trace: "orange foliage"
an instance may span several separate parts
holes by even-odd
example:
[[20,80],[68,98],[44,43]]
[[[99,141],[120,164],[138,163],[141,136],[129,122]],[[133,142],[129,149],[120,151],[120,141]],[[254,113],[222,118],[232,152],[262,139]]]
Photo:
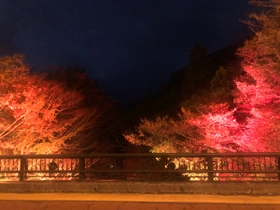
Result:
[[100,140],[100,131],[98,130],[102,125],[105,114],[111,107],[109,106],[98,107],[98,103],[88,106],[85,105],[85,96],[75,90],[71,90],[62,83],[54,80],[47,80],[43,75],[32,75],[28,73],[28,67],[22,63],[22,57],[17,55],[12,57],[5,57],[0,59],[1,78],[0,82],[2,90],[0,97],[0,136],[1,148],[0,153],[11,154],[42,154],[68,152],[101,151],[108,149]]

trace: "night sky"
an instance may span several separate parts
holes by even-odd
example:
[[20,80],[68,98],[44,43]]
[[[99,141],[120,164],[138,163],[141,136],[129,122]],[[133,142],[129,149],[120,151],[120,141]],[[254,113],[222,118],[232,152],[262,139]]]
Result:
[[237,42],[248,36],[250,29],[239,20],[245,19],[250,11],[248,0],[23,0],[0,0],[0,55],[10,55],[14,53],[23,53],[26,57],[26,62],[34,69],[41,69],[53,65],[64,66],[77,65],[85,69],[90,78],[95,79],[103,90],[123,104],[128,104],[155,93],[167,82],[171,73],[185,66],[188,62],[188,56],[191,48],[196,42],[204,45],[209,53]]

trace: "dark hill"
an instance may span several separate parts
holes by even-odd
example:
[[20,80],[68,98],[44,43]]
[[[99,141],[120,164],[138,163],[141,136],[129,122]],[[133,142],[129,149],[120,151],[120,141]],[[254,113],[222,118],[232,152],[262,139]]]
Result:
[[152,97],[146,98],[125,108],[123,112],[125,127],[133,129],[139,122],[140,118],[147,118],[152,119],[164,116],[176,117],[181,108],[182,101],[189,99],[194,94],[203,89],[209,88],[211,80],[220,66],[226,66],[233,62],[239,62],[236,53],[238,48],[242,46],[243,42],[241,42],[236,44],[219,50],[207,55],[203,55],[203,50],[200,45],[195,45],[190,54],[190,63],[181,69],[171,74],[169,81],[159,92]]

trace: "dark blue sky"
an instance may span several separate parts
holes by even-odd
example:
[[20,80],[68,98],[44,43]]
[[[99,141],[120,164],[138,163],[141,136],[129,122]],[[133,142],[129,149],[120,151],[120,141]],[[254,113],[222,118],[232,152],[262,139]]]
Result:
[[16,52],[25,54],[27,63],[36,68],[45,68],[51,65],[67,66],[76,64],[85,69],[90,77],[98,82],[102,89],[122,103],[130,103],[153,94],[158,91],[160,87],[168,81],[169,75],[187,64],[189,52],[194,43],[202,43],[209,53],[235,43],[246,37],[249,33],[248,27],[240,22],[240,19],[244,19],[249,12],[248,0],[24,0],[0,0],[0,55],[10,54]]

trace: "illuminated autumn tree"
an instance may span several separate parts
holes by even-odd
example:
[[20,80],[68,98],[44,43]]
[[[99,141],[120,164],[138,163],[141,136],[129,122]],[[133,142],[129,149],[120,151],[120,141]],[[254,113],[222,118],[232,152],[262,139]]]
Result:
[[[280,0],[260,1],[255,0],[250,2],[262,8],[262,12],[258,14],[254,13],[250,15],[250,20],[246,22],[256,34],[253,38],[245,42],[244,46],[240,49],[238,53],[243,60],[241,67],[245,74],[241,74],[240,70],[236,70],[240,75],[233,84],[234,77],[228,77],[226,69],[220,68],[211,82],[212,91],[208,91],[208,95],[202,91],[198,94],[193,95],[190,99],[184,102],[184,108],[178,120],[175,124],[171,121],[164,122],[164,127],[158,126],[159,129],[154,128],[154,132],[166,133],[170,132],[175,136],[179,130],[189,134],[193,134],[191,140],[186,138],[180,138],[186,145],[194,144],[198,149],[200,144],[220,152],[224,151],[241,152],[252,151],[256,152],[263,151],[280,151],[280,145],[279,139],[280,133],[280,45]],[[143,143],[148,142],[147,138],[152,140],[151,136],[156,136],[151,132],[145,132],[145,126],[141,124],[138,128],[138,136],[140,140],[144,139]],[[137,139],[134,133],[127,138],[131,141]],[[169,138],[173,142],[179,141],[179,137]],[[168,141],[163,138],[159,138],[158,142],[163,142]],[[144,122],[147,126],[153,122]],[[231,93],[234,88],[235,90],[233,96]],[[155,144],[160,147],[163,143]],[[193,151],[187,149],[184,151]],[[187,124],[187,128],[183,127]]]
[[[279,105],[280,87],[279,83],[280,55],[280,0],[272,0],[268,1],[250,1],[254,4],[263,8],[261,14],[250,14],[250,20],[246,22],[256,34],[253,38],[245,42],[245,46],[239,49],[239,54],[243,60],[242,64],[242,68],[246,75],[239,76],[235,81],[236,90],[234,96],[234,105],[227,100],[227,105],[223,109],[223,105],[216,102],[217,104],[212,105],[208,103],[203,103],[204,108],[200,111],[200,115],[189,123],[193,123],[199,127],[199,133],[203,136],[202,141],[208,146],[216,149],[219,151],[231,151],[235,152],[242,151],[279,151],[280,147],[279,141],[280,127],[280,112]],[[219,88],[213,92],[219,95],[227,89],[225,84],[223,88]],[[220,68],[216,75],[216,79],[219,73],[222,77],[224,72]],[[213,78],[212,87],[216,83]],[[196,107],[198,111],[202,108]],[[223,79],[218,81],[223,83]],[[228,91],[233,90],[230,87]]]
[[279,139],[280,133],[280,79],[280,13],[280,0],[272,0],[268,1],[252,1],[250,2],[262,8],[262,12],[258,14],[250,14],[251,19],[246,22],[256,34],[251,40],[246,41],[245,46],[238,51],[243,60],[243,69],[247,74],[243,77],[239,78],[236,82],[238,90],[235,101],[239,107],[238,112],[239,118],[243,124],[243,134],[241,137],[243,141],[250,145],[253,151],[280,151],[280,145]]
[[189,110],[182,109],[182,111],[179,115],[179,119],[175,120],[170,118],[158,118],[155,120],[151,120],[143,119],[136,129],[134,133],[126,134],[123,136],[131,143],[137,145],[143,145],[151,147],[151,152],[192,152],[222,152],[231,151],[233,152],[245,150],[249,150],[247,145],[239,138],[240,134],[240,124],[236,120],[234,115],[235,109],[230,109],[226,103],[224,104],[209,104],[198,107],[196,112],[192,112]]
[[106,112],[113,107],[109,105],[105,106],[103,102],[96,100],[94,104],[88,104],[84,95],[78,91],[69,89],[65,83],[59,81],[46,79],[44,75],[33,75],[29,73],[29,67],[23,63],[23,56],[19,55],[9,57],[0,58],[1,85],[0,106],[0,113],[1,117],[0,126],[0,131],[1,153],[26,154],[41,154],[70,152],[75,153],[89,152],[108,151],[111,147],[103,138],[102,126],[104,126],[104,119],[108,118]]
[[[78,148],[84,148],[85,151],[87,147],[88,148],[96,148],[89,152],[100,151],[107,152],[112,151],[112,149],[115,145],[115,140],[119,127],[120,122],[119,122],[117,106],[116,101],[112,97],[108,97],[99,87],[96,81],[91,79],[87,76],[85,71],[77,66],[64,68],[62,67],[53,67],[50,69],[48,69],[47,80],[53,82],[63,83],[65,88],[70,91],[73,91],[83,96],[83,100],[82,101],[77,108],[81,110],[88,111],[88,117],[90,117],[91,126],[89,130],[84,130],[82,136],[85,141],[81,142],[79,136],[73,137],[67,142],[72,144],[75,142],[79,142]],[[72,145],[72,153],[78,151],[75,146]]]
[[143,145],[147,146],[151,148],[151,152],[165,153],[184,152],[193,152],[198,150],[196,143],[195,135],[197,135],[195,128],[189,124],[182,121],[179,122],[167,117],[159,118],[155,120],[142,119],[140,124],[136,128],[134,133],[129,133],[124,135],[127,140],[131,143],[135,145],[141,146]]
[[128,141],[137,145],[145,145],[151,147],[153,152],[195,152],[240,151],[242,147],[246,147],[238,137],[240,134],[239,124],[234,117],[235,109],[233,105],[233,98],[231,91],[234,87],[233,75],[230,74],[234,68],[239,68],[232,64],[228,71],[224,66],[219,68],[210,83],[211,87],[210,90],[200,91],[192,96],[189,100],[184,101],[184,106],[176,119],[165,117],[154,120],[143,119],[137,128],[134,133],[126,134],[125,136]]

